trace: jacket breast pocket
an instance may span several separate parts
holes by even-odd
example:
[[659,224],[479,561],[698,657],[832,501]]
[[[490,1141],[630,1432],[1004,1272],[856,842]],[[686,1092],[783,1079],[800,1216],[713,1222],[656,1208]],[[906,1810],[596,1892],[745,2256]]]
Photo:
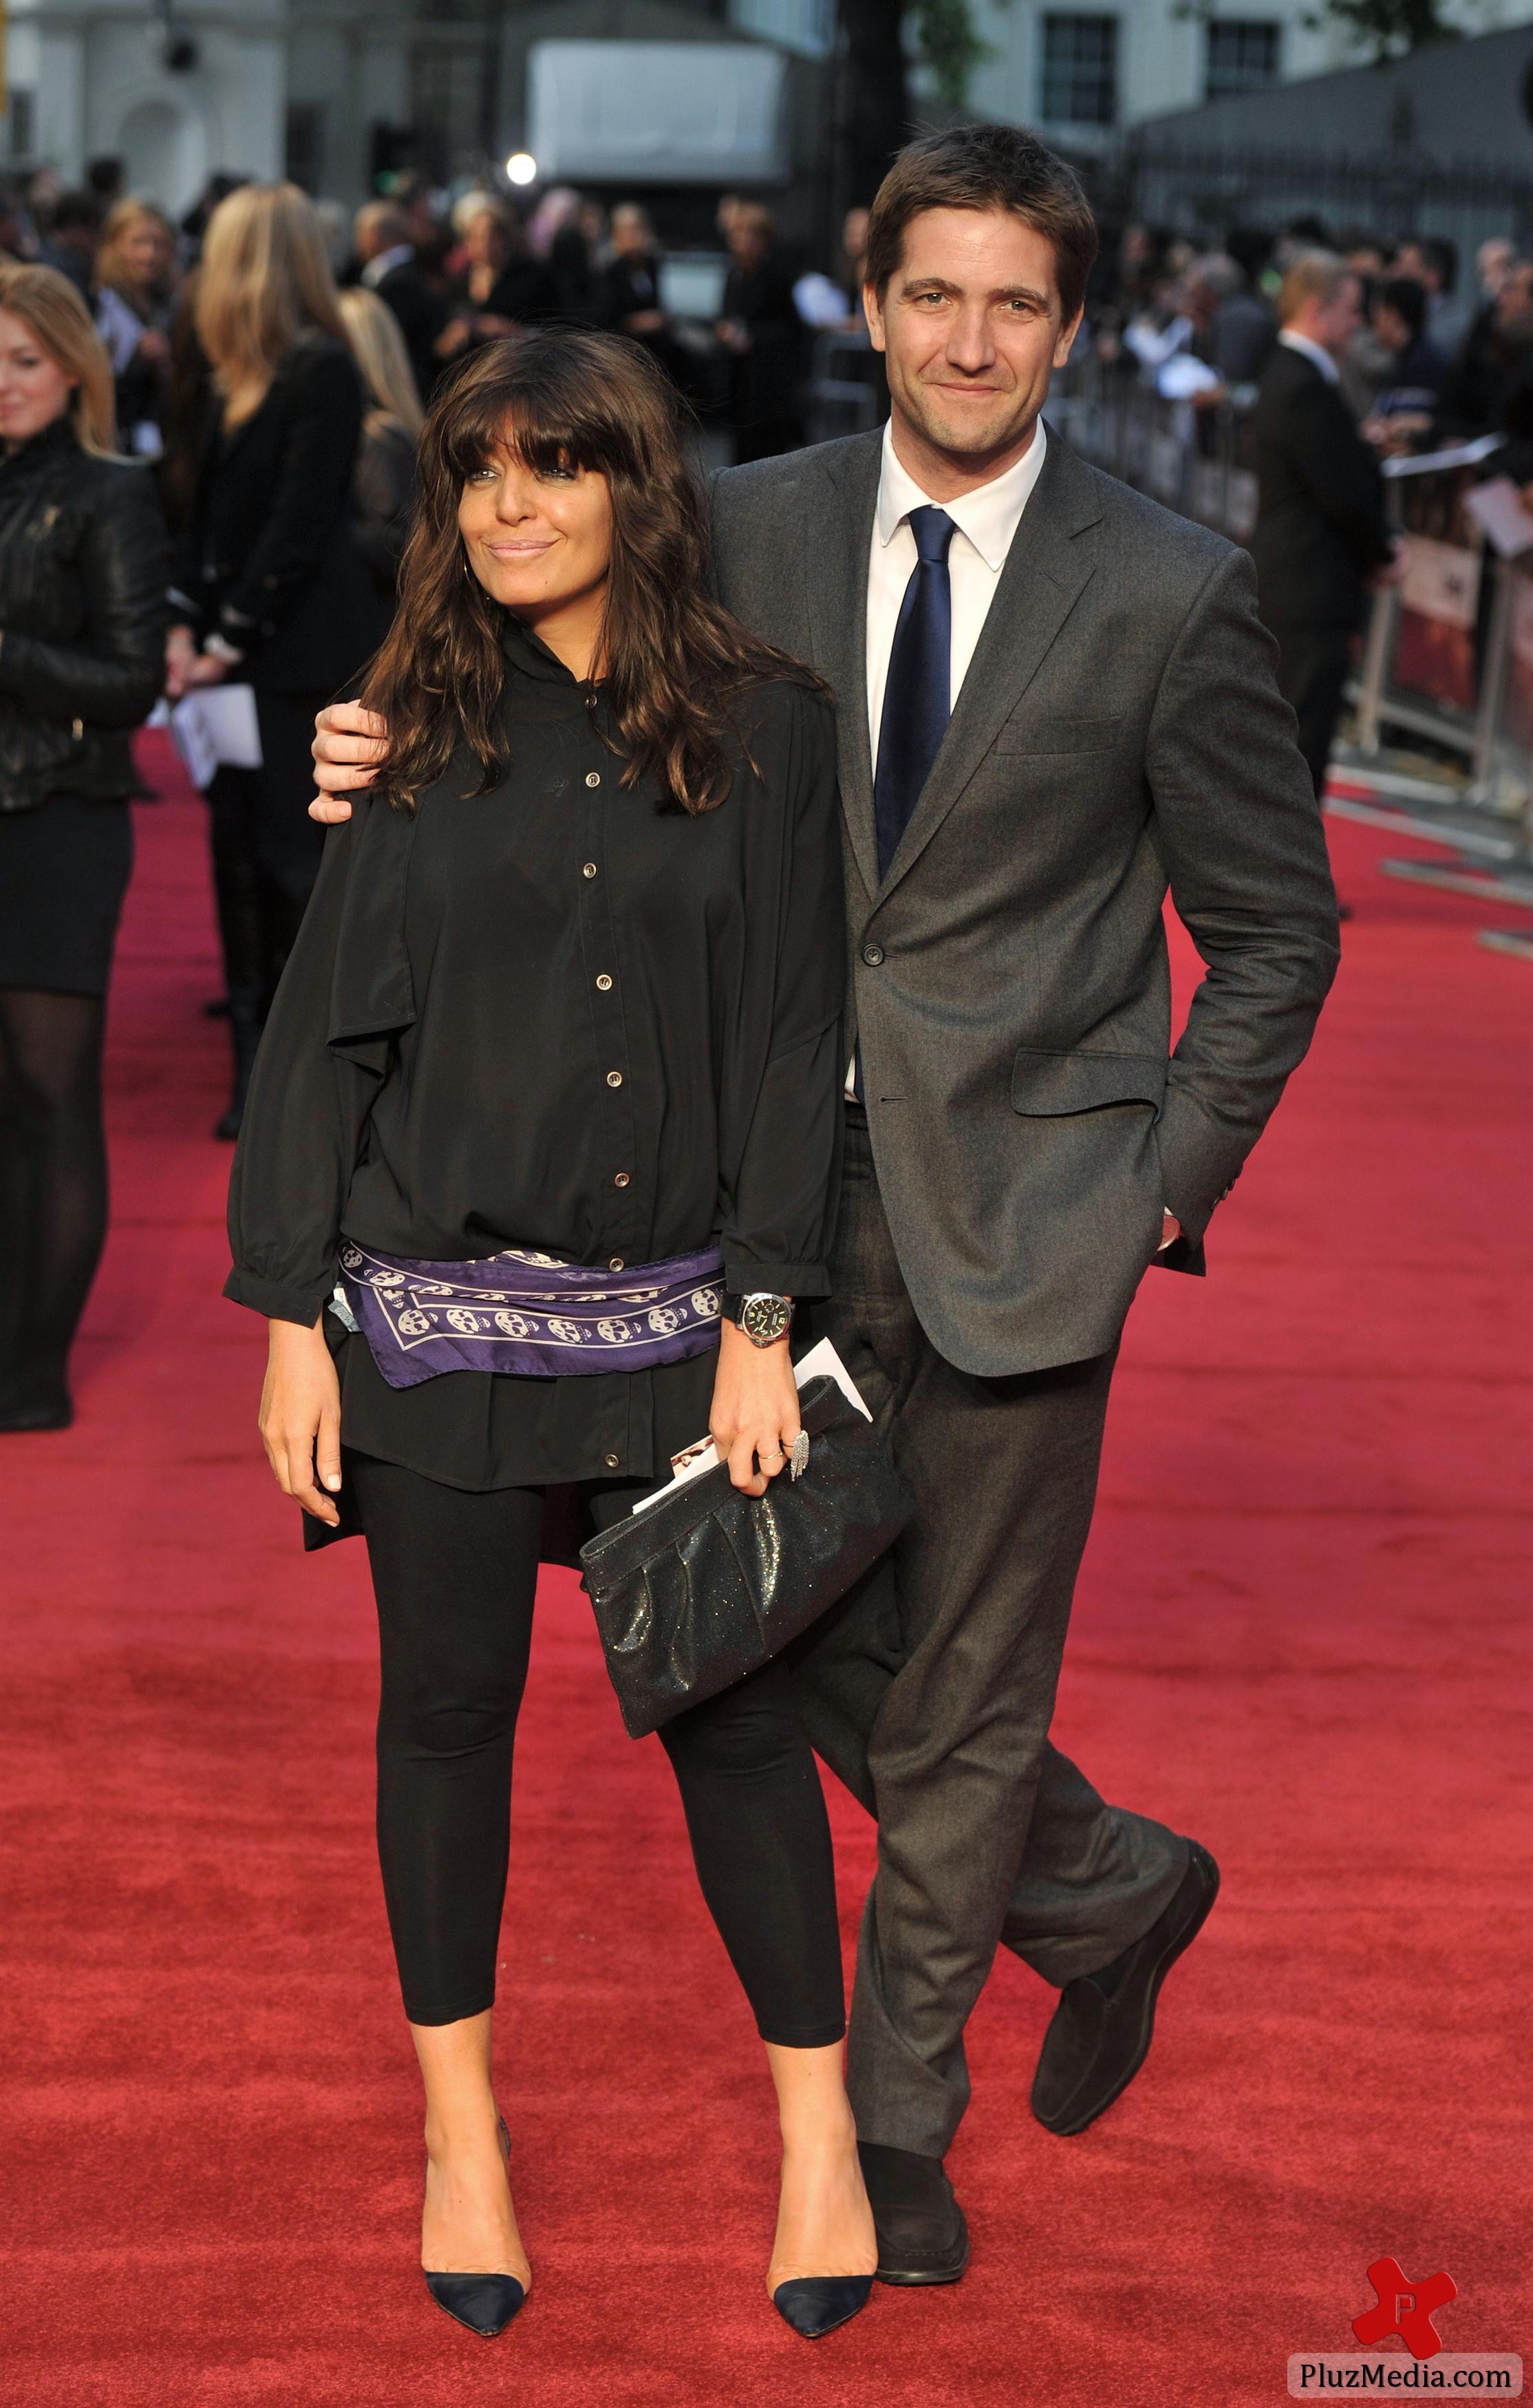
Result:
[[996,736],[995,750],[999,754],[1037,756],[1109,751],[1117,742],[1122,722],[1120,715],[1031,719],[1024,714],[1005,724]]
[[1014,1056],[1011,1088],[1012,1110],[1022,1116],[1061,1117],[1125,1102],[1142,1102],[1159,1111],[1166,1088],[1168,1066],[1165,1058],[1114,1053],[1058,1052],[1023,1048]]

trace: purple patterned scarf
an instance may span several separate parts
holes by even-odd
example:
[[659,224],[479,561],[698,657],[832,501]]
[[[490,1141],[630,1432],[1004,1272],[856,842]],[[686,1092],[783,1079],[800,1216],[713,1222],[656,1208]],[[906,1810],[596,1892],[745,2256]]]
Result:
[[364,1338],[387,1384],[402,1389],[460,1369],[547,1378],[645,1369],[698,1354],[715,1346],[724,1296],[722,1252],[715,1246],[614,1273],[560,1262],[551,1255],[513,1249],[466,1263],[391,1259],[343,1239],[339,1257],[341,1276],[330,1307]]

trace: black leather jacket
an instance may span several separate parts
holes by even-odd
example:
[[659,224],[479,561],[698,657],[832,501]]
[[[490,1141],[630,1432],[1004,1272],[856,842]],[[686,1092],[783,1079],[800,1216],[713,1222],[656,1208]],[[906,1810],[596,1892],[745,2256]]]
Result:
[[36,808],[56,794],[125,799],[134,786],[129,735],[151,710],[163,685],[167,544],[153,480],[146,468],[83,453],[67,421],[61,419],[0,464],[0,811]]

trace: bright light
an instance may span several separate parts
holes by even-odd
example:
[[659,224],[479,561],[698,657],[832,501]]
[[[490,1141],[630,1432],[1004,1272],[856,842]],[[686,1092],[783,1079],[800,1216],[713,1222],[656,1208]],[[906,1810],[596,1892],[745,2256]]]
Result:
[[515,185],[527,185],[535,181],[537,172],[537,162],[531,154],[523,151],[512,154],[506,162],[506,172],[510,182]]

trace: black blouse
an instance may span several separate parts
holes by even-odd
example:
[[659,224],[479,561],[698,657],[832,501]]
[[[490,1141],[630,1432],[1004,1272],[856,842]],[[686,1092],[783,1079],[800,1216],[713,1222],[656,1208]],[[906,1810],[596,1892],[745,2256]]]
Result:
[[[330,833],[315,894],[268,1020],[236,1152],[228,1218],[235,1264],[224,1293],[265,1315],[312,1326],[334,1288],[340,1235],[382,1253],[451,1262],[523,1247],[606,1269],[666,1258],[718,1240],[731,1287],[824,1296],[838,1136],[843,943],[833,718],[828,703],[788,681],[760,682],[740,702],[733,789],[722,807],[695,817],[662,804],[655,780],[624,789],[604,700],[514,624],[507,640],[511,765],[504,784],[470,800],[479,772],[466,753],[408,816],[362,795],[349,824]],[[715,1355],[639,1372],[542,1380],[460,1370],[401,1392],[387,1387],[361,1339],[344,1340],[325,1317],[341,1367],[344,1442],[464,1488],[650,1477],[707,1426]]]

